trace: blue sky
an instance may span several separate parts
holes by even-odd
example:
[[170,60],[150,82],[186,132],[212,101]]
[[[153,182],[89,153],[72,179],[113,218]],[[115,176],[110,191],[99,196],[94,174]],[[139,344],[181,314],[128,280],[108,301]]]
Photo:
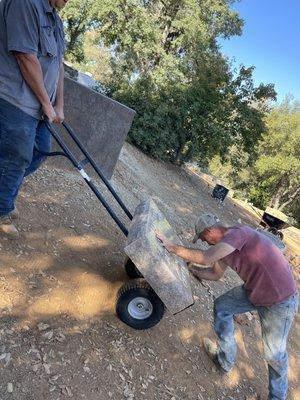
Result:
[[241,17],[244,21],[244,27],[242,36],[220,41],[222,52],[227,55],[230,59],[235,58],[234,65],[244,64],[247,67],[253,65],[256,67],[253,77],[256,85],[260,83],[274,83],[278,96],[278,101],[281,102],[287,94],[293,95],[295,99],[300,100],[300,0],[241,0],[241,3],[236,3],[231,7],[238,11]]

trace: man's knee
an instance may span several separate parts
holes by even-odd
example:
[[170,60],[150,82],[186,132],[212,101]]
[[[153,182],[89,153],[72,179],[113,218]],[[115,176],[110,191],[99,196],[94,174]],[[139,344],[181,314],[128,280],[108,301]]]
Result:
[[220,307],[222,303],[221,300],[222,296],[217,297],[219,298],[215,298],[213,306],[214,306],[214,311],[217,311]]
[[288,356],[286,351],[278,351],[269,347],[266,349],[265,347],[264,352],[264,354],[266,362],[270,365],[275,367],[278,366],[280,367],[281,366],[286,364],[288,359]]
[[214,300],[214,308],[217,309],[221,309],[225,307],[226,308],[228,304],[232,303],[232,296],[231,294],[232,290],[230,290],[221,295]]
[[214,300],[214,315],[216,316],[218,313],[226,311],[226,293],[218,297]]

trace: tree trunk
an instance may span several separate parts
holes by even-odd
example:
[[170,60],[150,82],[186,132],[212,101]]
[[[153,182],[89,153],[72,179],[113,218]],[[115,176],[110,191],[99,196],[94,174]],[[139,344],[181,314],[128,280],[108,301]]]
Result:
[[178,150],[176,155],[174,163],[179,166],[181,166],[182,165],[184,161],[184,157],[183,153],[182,153],[186,144],[186,142],[182,144]]
[[300,188],[298,188],[289,198],[287,201],[280,205],[280,207],[278,209],[281,211],[293,201],[297,196],[300,192]]
[[270,206],[276,209],[279,209],[280,204],[281,200],[289,191],[289,185],[284,185],[284,183],[286,183],[284,175],[280,180],[277,185],[277,189],[276,193],[272,196],[270,202]]

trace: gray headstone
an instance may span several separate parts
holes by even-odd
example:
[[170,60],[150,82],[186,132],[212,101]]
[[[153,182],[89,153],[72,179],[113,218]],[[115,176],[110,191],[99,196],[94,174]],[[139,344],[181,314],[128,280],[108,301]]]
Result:
[[[107,97],[79,83],[72,79],[65,77],[65,88],[64,92],[65,112],[65,121],[70,125],[105,176],[109,179],[112,177],[120,152],[130,128],[135,115],[135,111],[122,104]],[[55,125],[68,145],[77,157],[79,157],[79,161],[83,158],[69,139],[64,130]],[[67,165],[65,160],[56,157],[54,162],[57,166],[64,167]]]
[[146,280],[171,312],[175,314],[185,309],[194,303],[190,282],[189,273],[183,260],[167,251],[158,240],[156,237],[156,231],[160,232],[177,244],[182,244],[175,231],[170,225],[163,214],[158,208],[151,198],[139,204],[135,211],[134,216],[129,231],[125,252],[142,274]]

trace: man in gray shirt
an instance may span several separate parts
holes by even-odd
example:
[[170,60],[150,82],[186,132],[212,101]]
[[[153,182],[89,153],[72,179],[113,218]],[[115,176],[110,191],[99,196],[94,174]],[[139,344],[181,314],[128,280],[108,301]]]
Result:
[[64,71],[63,67],[64,39],[63,24],[55,9],[62,9],[69,0],[1,0],[0,5],[0,232],[11,238],[18,237],[18,231],[12,222],[18,215],[14,204],[24,177],[35,171],[45,158],[35,150],[35,146],[43,152],[50,152],[51,135],[46,127],[45,118],[50,122],[60,123],[64,120],[63,103],[63,85]]

